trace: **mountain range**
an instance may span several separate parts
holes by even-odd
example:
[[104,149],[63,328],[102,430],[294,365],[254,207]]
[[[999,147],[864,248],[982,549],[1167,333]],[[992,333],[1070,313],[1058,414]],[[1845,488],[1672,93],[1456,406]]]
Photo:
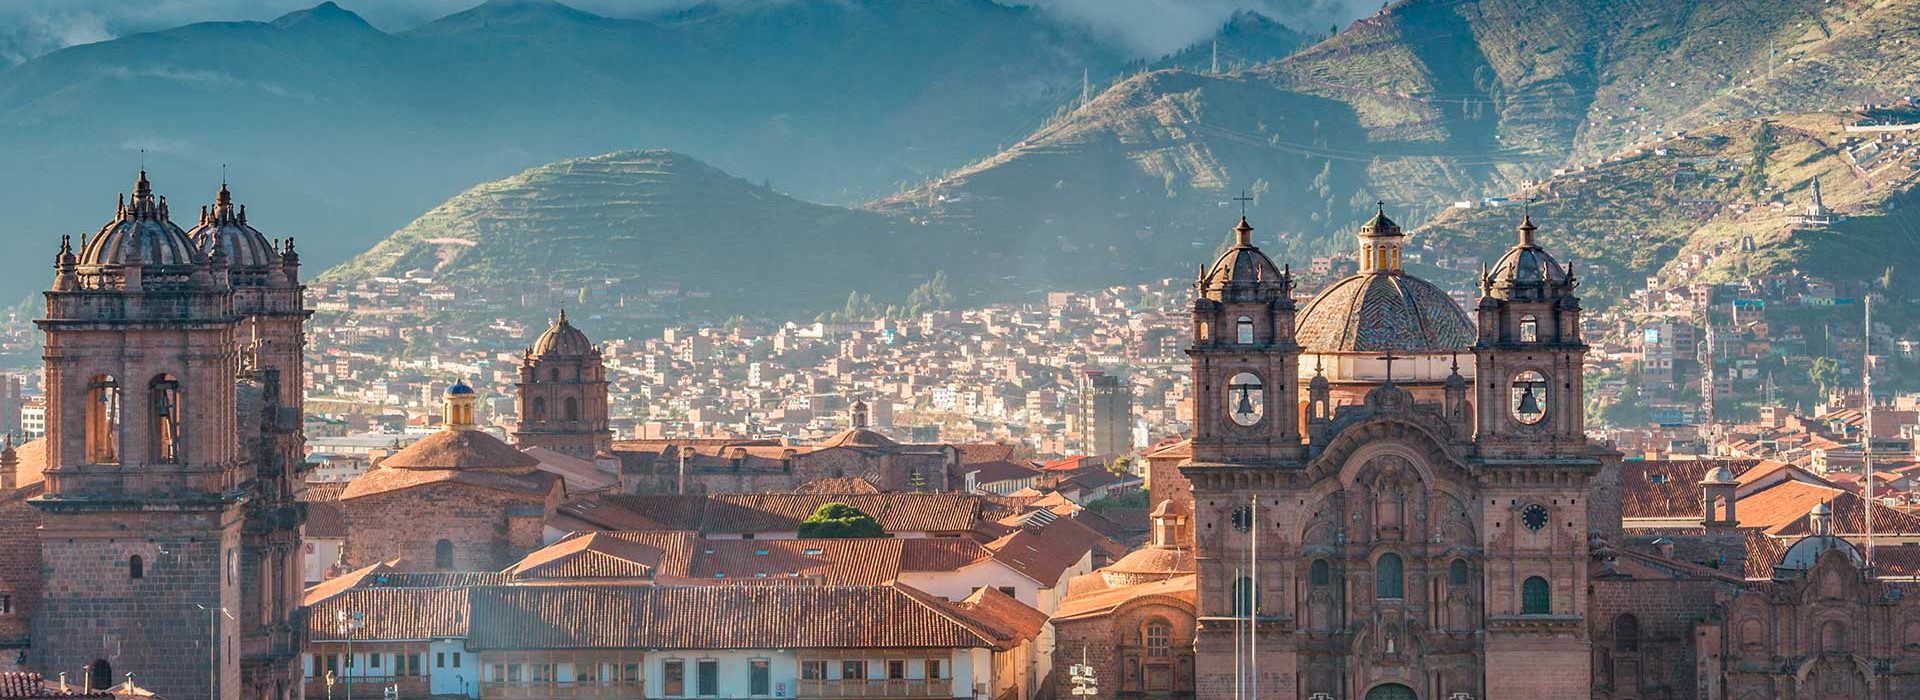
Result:
[[[1401,0],[1316,42],[1255,14],[1236,15],[1214,40],[1145,64],[1044,13],[977,0],[829,0],[712,4],[644,20],[612,20],[540,0],[498,0],[407,32],[384,34],[330,3],[268,23],[212,23],[74,47],[0,73],[0,147],[17,158],[6,185],[29,206],[15,217],[27,229],[91,220],[74,193],[111,192],[137,147],[210,192],[215,163],[235,155],[240,192],[272,232],[325,235],[311,259],[339,260],[396,228],[398,233],[333,273],[334,280],[419,268],[484,277],[541,268],[557,283],[627,265],[675,282],[709,281],[709,236],[728,222],[798,217],[790,235],[753,233],[756,255],[822,269],[818,288],[772,296],[754,284],[728,289],[772,312],[814,310],[847,292],[905,289],[937,269],[998,295],[1186,274],[1214,250],[1245,203],[1262,243],[1292,262],[1351,246],[1350,230],[1380,202],[1440,251],[1485,250],[1510,240],[1509,212],[1453,209],[1453,202],[1504,194],[1582,192],[1578,185],[1650,176],[1630,155],[1680,132],[1716,133],[1734,143],[1761,118],[1796,124],[1832,147],[1842,110],[1920,93],[1920,5],[1902,0],[1788,3],[1697,0]],[[1621,271],[1660,272],[1667,252],[1708,250],[1723,233],[1659,203],[1699,199],[1675,187],[1647,191],[1642,212],[1615,216],[1606,197],[1565,197],[1569,238],[1616,236],[1626,223],[1666,225],[1657,247],[1581,247],[1578,253],[1621,254]],[[1817,268],[1827,248],[1758,235],[1740,259]],[[1721,200],[1800,196],[1805,174],[1776,159],[1770,183],[1736,182]],[[1885,178],[1862,211],[1897,211],[1908,183]],[[576,241],[625,234],[612,257]],[[593,178],[561,177],[592,162],[604,170]],[[646,192],[646,207],[626,210],[632,192]],[[558,201],[567,211],[532,217]]]
[[[301,236],[310,261],[327,266],[361,251],[436,204],[473,185],[561,159],[636,148],[672,148],[810,200],[848,204],[884,194],[1011,142],[1093,84],[1144,66],[1109,41],[1043,11],[984,0],[795,0],[709,3],[637,20],[602,17],[549,0],[494,0],[403,32],[385,33],[332,1],[267,22],[204,22],[68,48],[0,70],[0,190],[10,194],[11,242],[50,248],[54,236],[97,228],[143,161],[161,191],[183,204],[212,198],[223,171],[269,233]],[[1278,25],[1243,27],[1230,39],[1241,54],[1297,47],[1301,38]],[[39,289],[40,255],[0,261],[9,297]]]

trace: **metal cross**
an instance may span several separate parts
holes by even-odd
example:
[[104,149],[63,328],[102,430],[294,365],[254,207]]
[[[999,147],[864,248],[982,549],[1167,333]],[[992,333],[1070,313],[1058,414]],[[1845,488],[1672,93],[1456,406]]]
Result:
[[1390,349],[1383,355],[1373,359],[1386,361],[1386,383],[1390,384],[1393,382],[1392,373],[1392,368],[1393,362],[1397,359],[1404,359],[1399,356],[1394,355]]
[[1240,196],[1232,199],[1240,203],[1241,214],[1244,219],[1246,212],[1246,203],[1254,200],[1243,190]]

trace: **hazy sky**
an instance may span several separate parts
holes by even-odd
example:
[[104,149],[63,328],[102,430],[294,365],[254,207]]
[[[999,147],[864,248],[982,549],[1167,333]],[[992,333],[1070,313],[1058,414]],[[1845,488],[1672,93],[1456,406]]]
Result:
[[[100,41],[120,35],[208,20],[264,20],[317,4],[321,0],[0,0],[0,62],[15,63],[70,45]],[[1308,33],[1323,32],[1331,24],[1342,24],[1379,8],[1378,0],[996,0],[1004,3],[1043,6],[1109,35],[1141,57],[1156,57],[1205,37],[1236,9],[1255,9]],[[341,6],[357,12],[382,29],[399,30],[479,4],[477,0],[336,0]],[[696,0],[564,0],[567,5],[609,16],[638,16],[694,4]],[[728,0],[744,2],[777,2],[786,0]]]

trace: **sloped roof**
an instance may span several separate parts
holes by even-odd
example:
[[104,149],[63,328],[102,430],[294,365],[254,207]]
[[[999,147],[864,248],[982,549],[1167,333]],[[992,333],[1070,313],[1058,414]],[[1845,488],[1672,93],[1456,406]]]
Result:
[[465,637],[469,632],[471,609],[467,588],[417,588],[378,587],[350,589],[311,604],[307,610],[312,641],[369,640],[399,641]]
[[1090,618],[1110,614],[1128,602],[1150,596],[1164,596],[1185,605],[1191,610],[1195,604],[1197,578],[1193,575],[1185,575],[1158,581],[1135,585],[1106,588],[1070,596],[1061,602],[1053,615],[1054,621]]
[[595,532],[561,541],[530,553],[507,570],[517,578],[548,578],[565,579],[588,578],[652,578],[666,554],[664,549]]
[[1475,343],[1476,333],[1471,319],[1443,290],[1429,282],[1407,274],[1364,273],[1340,280],[1315,296],[1298,315],[1296,338],[1304,352],[1315,353],[1394,351],[1420,353],[1442,353],[1462,350]]
[[560,476],[550,473],[530,470],[523,473],[512,473],[499,471],[406,469],[393,469],[380,467],[355,477],[341,495],[341,501],[435,484],[451,483],[519,495],[530,500],[542,500],[556,489],[561,488],[563,481]]
[[823,478],[810,481],[802,484],[793,491],[797,494],[877,494],[883,492],[870,481],[862,477],[841,477],[837,478]]
[[382,469],[432,470],[496,470],[521,472],[530,470],[538,464],[539,460],[516,449],[488,433],[480,430],[443,429],[425,437],[379,462]]
[[473,649],[639,648],[673,649],[956,648],[1002,647],[1004,642],[967,624],[973,622],[897,584],[888,586],[506,586],[472,589],[474,626],[467,642]]
[[[651,495],[607,495],[590,508],[575,508],[567,511],[591,522],[622,521],[634,529],[645,529],[650,522],[662,529],[695,530],[708,533],[769,532],[795,531],[810,514],[826,503],[844,503],[874,517],[886,532],[965,532],[981,521],[1015,512],[1016,506],[991,498],[963,493],[799,494],[761,494]],[[622,515],[615,510],[630,511]]]

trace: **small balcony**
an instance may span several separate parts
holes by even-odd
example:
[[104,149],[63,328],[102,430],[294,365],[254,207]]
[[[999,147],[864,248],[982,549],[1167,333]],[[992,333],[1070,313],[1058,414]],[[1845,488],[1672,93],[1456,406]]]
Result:
[[622,699],[644,699],[643,684],[638,681],[584,681],[498,681],[482,682],[481,695],[482,700],[501,699],[587,698]]
[[798,681],[796,697],[802,698],[952,698],[952,679],[863,679],[841,680],[803,680]]
[[[398,685],[398,697],[404,700],[417,698],[424,699],[431,695],[426,676],[356,676],[352,677],[353,697],[368,700],[372,700],[383,697],[385,688]],[[323,676],[305,678],[305,697],[317,700],[333,699],[344,700],[347,696],[347,683],[344,677],[336,677],[330,692]]]

